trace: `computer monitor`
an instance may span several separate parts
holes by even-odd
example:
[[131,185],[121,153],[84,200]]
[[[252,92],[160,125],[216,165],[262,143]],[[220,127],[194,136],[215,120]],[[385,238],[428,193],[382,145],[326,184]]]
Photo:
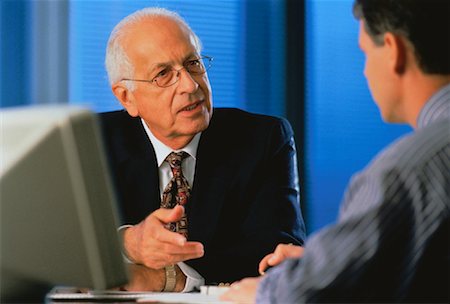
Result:
[[43,302],[46,292],[54,285],[74,286],[97,289],[106,289],[127,283],[127,274],[122,255],[117,229],[116,201],[109,175],[96,115],[89,110],[68,106],[34,107],[4,109],[0,110],[0,249],[1,271],[0,275],[1,295],[0,302]]

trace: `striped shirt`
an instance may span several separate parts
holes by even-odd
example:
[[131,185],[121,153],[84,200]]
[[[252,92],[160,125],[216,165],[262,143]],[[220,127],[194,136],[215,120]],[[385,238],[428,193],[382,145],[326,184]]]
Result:
[[312,235],[306,243],[303,258],[288,260],[268,272],[259,285],[257,292],[257,303],[363,302],[449,302],[449,255],[450,183],[450,84],[433,95],[420,112],[416,130],[396,141],[384,150],[361,172],[352,177],[344,198],[337,223],[329,226]]

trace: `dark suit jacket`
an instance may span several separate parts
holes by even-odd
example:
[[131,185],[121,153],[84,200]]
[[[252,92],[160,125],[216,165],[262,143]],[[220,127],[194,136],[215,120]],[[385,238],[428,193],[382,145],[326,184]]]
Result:
[[[236,109],[215,109],[209,127],[202,133],[198,148],[195,175],[190,198],[186,206],[189,239],[202,242],[205,250],[204,257],[186,262],[203,276],[207,284],[222,282],[230,282],[249,276],[256,276],[258,264],[262,257],[273,251],[279,242],[288,243],[303,244],[305,230],[299,206],[299,196],[295,146],[292,129],[286,120],[274,117],[252,114]],[[101,122],[116,189],[120,204],[122,224],[137,224],[152,212],[160,207],[160,196],[158,170],[154,149],[139,119],[130,117],[126,111],[119,111],[100,114]]]

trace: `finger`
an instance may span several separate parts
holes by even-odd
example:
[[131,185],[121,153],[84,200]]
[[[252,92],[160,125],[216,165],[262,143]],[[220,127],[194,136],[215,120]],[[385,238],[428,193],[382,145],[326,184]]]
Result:
[[180,246],[184,246],[187,242],[186,238],[182,235],[176,232],[173,232],[167,229],[164,225],[160,225],[160,226],[154,228],[152,232],[148,234],[153,236],[154,240],[159,243],[158,247],[163,246],[165,242],[166,243]]
[[279,244],[276,248],[274,252],[265,256],[261,261],[259,265],[259,274],[264,275],[267,268],[275,266],[279,264],[287,258],[293,258],[300,257],[303,252],[303,247],[298,246],[290,244]]
[[202,254],[203,256],[204,250],[203,243],[190,241],[186,242],[183,246],[175,245],[172,243],[167,243],[163,244],[162,248],[162,252],[175,255],[197,254]]
[[259,264],[258,270],[261,275],[263,275],[265,274],[265,270],[269,267],[268,261],[273,255],[273,253],[266,255],[261,261]]
[[171,255],[171,262],[166,265],[174,264],[185,261],[202,257],[204,253],[196,253],[194,254],[187,254],[175,255]]
[[270,266],[275,266],[279,264],[286,259],[287,255],[289,252],[291,248],[291,244],[279,244],[276,248],[274,252],[267,261],[267,264]]
[[[199,242],[187,242],[182,246],[177,244],[166,242],[159,242],[142,255],[142,263],[148,267],[156,269],[159,269],[165,266],[188,260],[202,257],[204,254],[204,249],[203,245]],[[166,230],[164,233],[168,233],[177,234]]]
[[160,262],[164,264],[164,266],[167,265],[185,261],[188,260],[202,257],[204,254],[204,249],[202,244],[198,242],[188,242],[183,246],[165,245],[163,250],[159,256]]
[[158,220],[161,224],[162,223],[165,230],[161,231],[160,229],[157,230],[159,237],[155,237],[162,242],[167,242],[174,243],[179,245],[183,245],[186,241],[185,237],[178,233],[173,234],[173,231],[169,234],[165,233],[168,231],[165,225],[172,222],[176,222],[180,220],[184,214],[184,206],[177,205],[172,209],[167,209],[161,208],[152,213],[153,218]]
[[290,245],[288,249],[285,253],[285,256],[291,258],[298,258],[302,256],[304,251],[304,249],[303,247],[294,245]]
[[270,266],[275,266],[279,264],[284,260],[287,258],[283,252],[274,252],[274,254],[267,260],[267,264]]
[[176,205],[174,208],[170,209],[161,208],[152,213],[157,218],[162,222],[167,224],[168,223],[175,222],[180,220],[184,214],[184,207],[180,205]]
[[186,254],[178,255],[170,254],[172,255],[159,254],[151,256],[144,258],[142,263],[146,266],[153,269],[160,269],[165,267],[166,266],[175,264],[189,260],[195,259],[200,257],[203,256],[203,253],[197,253],[193,254]]
[[303,247],[295,245],[294,246],[291,242],[290,244],[279,244],[276,249],[274,253],[277,256],[283,259],[283,260],[287,258],[296,258],[300,257],[303,253]]
[[279,264],[288,258],[296,258],[300,257],[303,253],[303,247],[290,244],[281,244],[279,245],[278,245],[275,251],[271,257],[267,260],[267,264],[270,266],[275,266]]

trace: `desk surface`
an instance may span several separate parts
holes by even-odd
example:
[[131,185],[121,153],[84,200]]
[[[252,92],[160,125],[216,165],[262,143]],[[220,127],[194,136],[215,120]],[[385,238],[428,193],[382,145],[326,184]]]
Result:
[[50,304],[63,303],[118,303],[116,302],[125,303],[182,303],[189,304],[193,303],[198,304],[206,304],[215,303],[220,304],[228,302],[219,301],[219,294],[189,293],[169,293],[147,292],[134,292],[112,291],[93,291],[85,293],[75,292],[72,290],[65,288],[55,288],[46,296],[46,303]]

